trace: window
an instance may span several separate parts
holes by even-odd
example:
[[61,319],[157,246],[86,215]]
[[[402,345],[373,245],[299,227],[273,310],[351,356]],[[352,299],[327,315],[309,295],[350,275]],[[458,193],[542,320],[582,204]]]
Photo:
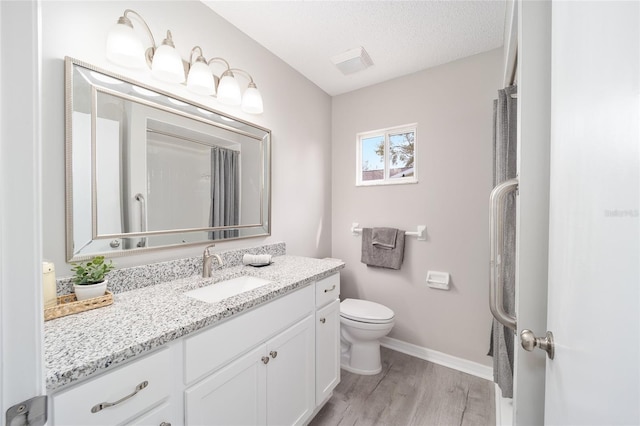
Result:
[[356,185],[359,186],[407,183],[417,183],[417,176],[415,158],[416,124],[357,134],[357,158]]

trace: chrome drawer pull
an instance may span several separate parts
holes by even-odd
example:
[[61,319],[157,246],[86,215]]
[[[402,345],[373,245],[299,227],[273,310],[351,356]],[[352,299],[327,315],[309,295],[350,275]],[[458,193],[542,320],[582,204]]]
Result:
[[326,321],[326,318],[320,318],[320,321],[323,325]]
[[330,289],[324,289],[325,294],[326,293],[332,291],[336,288],[336,287],[335,283]]
[[278,353],[277,351],[271,351],[270,354],[271,357],[275,359],[277,357]]
[[159,426],[171,426],[171,423],[166,422],[162,422]]
[[264,364],[268,364],[268,363],[270,359],[269,357],[265,356],[264,355],[261,359]]
[[94,406],[91,410],[92,413],[96,413],[106,408],[114,406],[121,403],[126,400],[132,397],[142,390],[148,386],[148,381],[144,381],[137,385],[133,393],[130,394],[113,403],[107,402],[100,403]]

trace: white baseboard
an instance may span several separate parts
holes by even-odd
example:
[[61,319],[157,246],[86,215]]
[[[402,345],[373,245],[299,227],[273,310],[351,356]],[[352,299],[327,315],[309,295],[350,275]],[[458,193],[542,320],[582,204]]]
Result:
[[498,385],[495,383],[495,392],[496,414],[496,426],[513,426],[513,400],[510,398],[503,398],[502,393]]
[[453,356],[437,351],[429,349],[388,337],[383,337],[380,341],[381,346],[422,359],[450,368],[469,374],[488,380],[493,381],[493,371],[492,367],[488,366]]

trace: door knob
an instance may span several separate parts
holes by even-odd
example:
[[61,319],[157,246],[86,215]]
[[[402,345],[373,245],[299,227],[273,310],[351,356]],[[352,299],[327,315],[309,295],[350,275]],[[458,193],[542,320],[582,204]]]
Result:
[[550,359],[554,359],[554,341],[552,332],[548,331],[547,330],[545,338],[540,338],[535,336],[535,335],[531,330],[525,329],[520,334],[522,347],[527,351],[531,352],[537,347],[545,351]]

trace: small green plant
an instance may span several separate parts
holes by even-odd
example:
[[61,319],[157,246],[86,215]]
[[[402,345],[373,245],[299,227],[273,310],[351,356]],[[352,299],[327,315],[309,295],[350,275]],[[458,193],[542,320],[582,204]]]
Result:
[[105,275],[115,268],[111,259],[107,264],[105,261],[104,256],[95,256],[89,261],[82,263],[72,263],[73,267],[71,269],[75,275],[73,279],[75,285],[86,285],[99,283],[105,281]]

